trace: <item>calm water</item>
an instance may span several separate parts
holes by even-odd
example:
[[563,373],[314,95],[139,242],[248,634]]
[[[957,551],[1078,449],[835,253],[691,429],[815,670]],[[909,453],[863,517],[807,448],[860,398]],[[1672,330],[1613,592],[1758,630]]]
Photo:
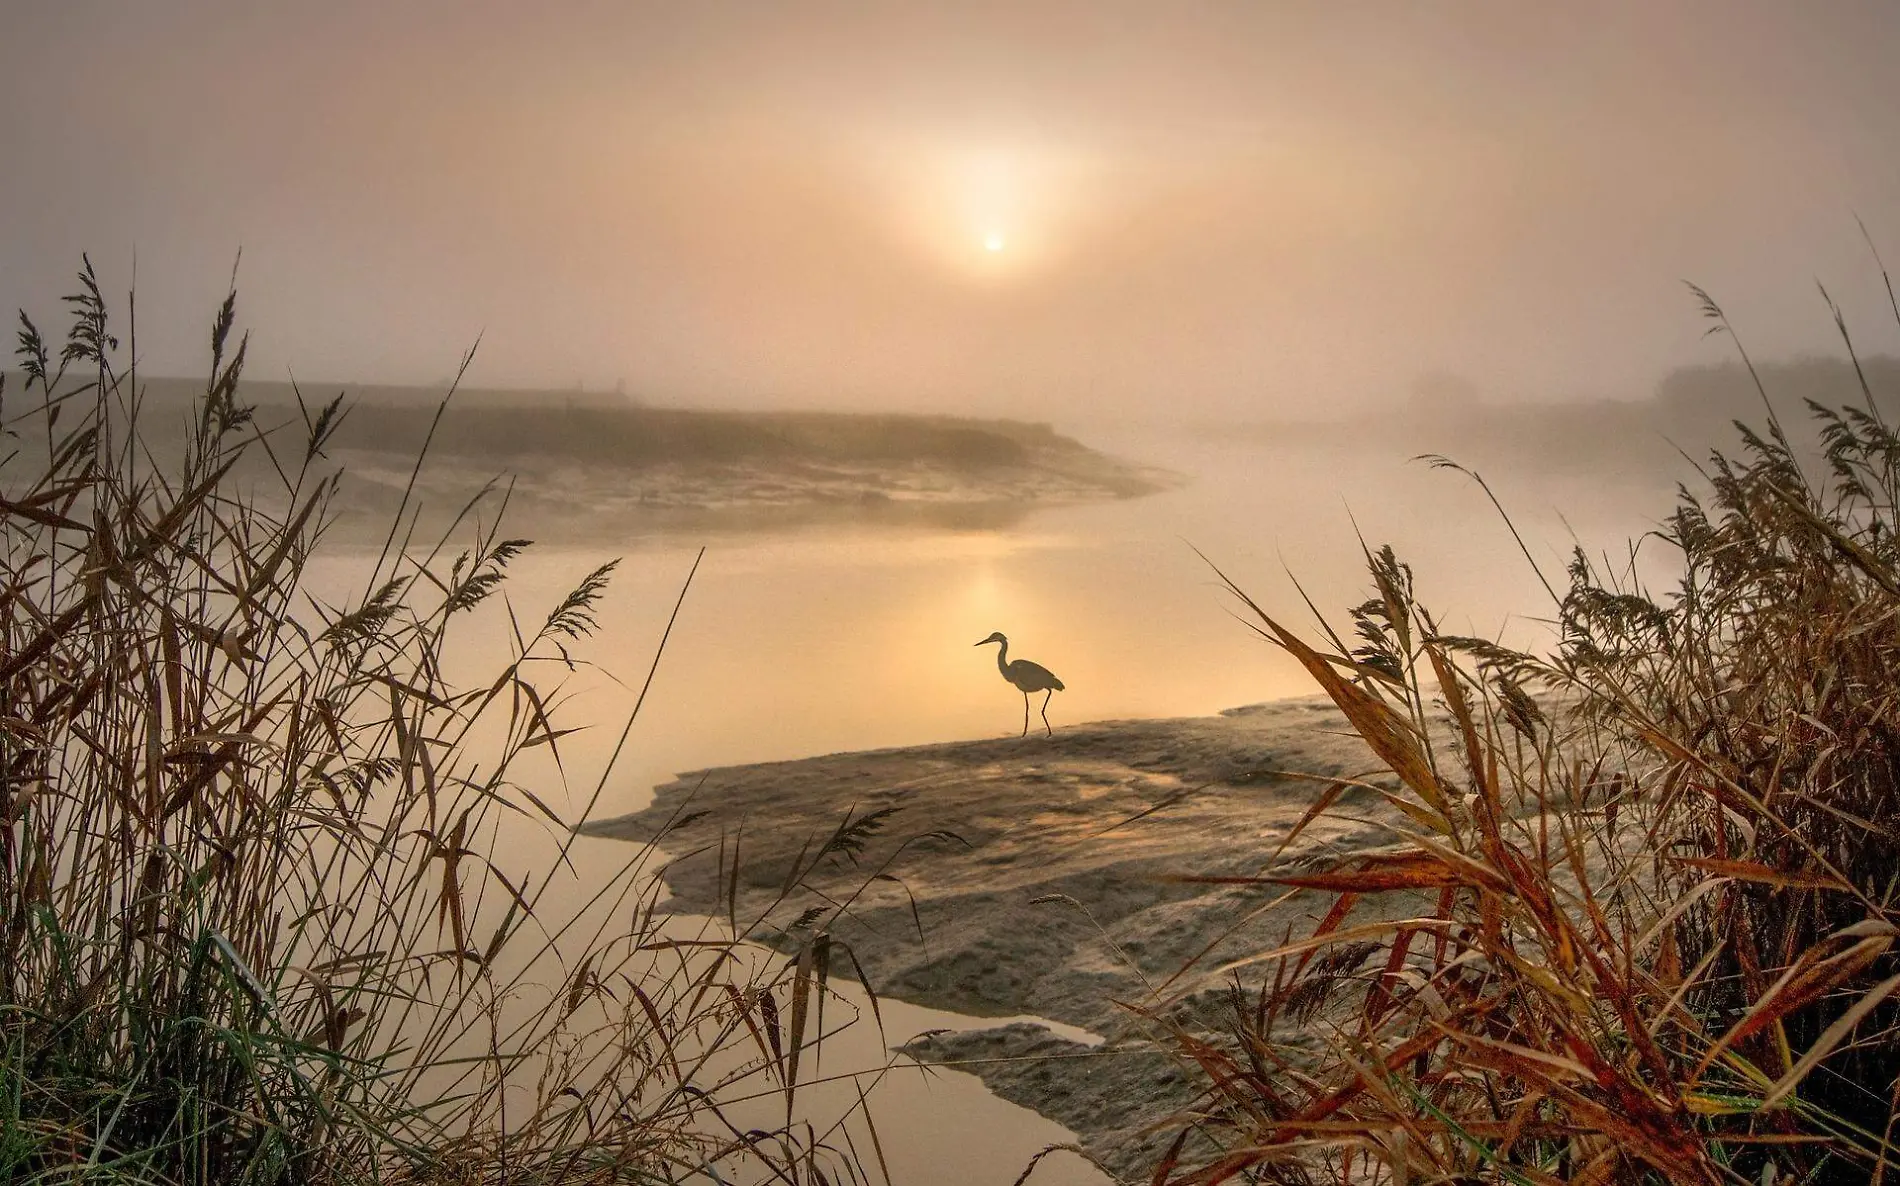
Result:
[[[1545,637],[1551,602],[1482,493],[1462,477],[1406,461],[1404,452],[1238,445],[1135,432],[1079,434],[1096,446],[1195,475],[1188,487],[1143,499],[1038,512],[1010,531],[912,533],[843,530],[534,552],[510,582],[518,601],[546,604],[603,558],[625,555],[590,655],[637,688],[700,543],[707,547],[626,756],[601,805],[608,815],[639,808],[654,783],[691,768],[1019,732],[1022,700],[995,672],[995,650],[971,645],[996,629],[1011,636],[1011,656],[1039,660],[1068,684],[1049,707],[1056,725],[1109,718],[1197,714],[1312,690],[1296,666],[1250,632],[1196,547],[1281,620],[1303,630],[1313,625],[1288,572],[1333,619],[1368,595],[1354,522],[1372,546],[1391,541],[1416,569],[1420,594],[1449,630],[1528,641]],[[1559,579],[1574,532],[1589,548],[1617,551],[1666,507],[1659,485],[1635,491],[1588,474],[1503,475],[1492,481],[1552,581]],[[616,720],[632,702],[630,691],[599,687],[585,704],[591,719]]]
[[[621,761],[603,783],[597,817],[642,807],[654,785],[692,768],[1019,732],[1022,699],[997,676],[994,650],[971,645],[996,629],[1012,637],[1012,657],[1035,658],[1067,682],[1049,709],[1056,726],[1107,718],[1197,714],[1312,690],[1296,667],[1248,630],[1196,547],[1277,617],[1303,630],[1313,625],[1288,572],[1329,616],[1367,596],[1354,524],[1372,546],[1391,541],[1416,568],[1419,591],[1447,629],[1532,643],[1546,636],[1550,599],[1482,493],[1463,478],[1410,463],[1401,449],[1237,441],[1133,429],[1075,433],[1096,447],[1189,474],[1192,483],[1149,499],[1040,511],[1010,530],[914,532],[863,528],[689,540],[604,541],[598,549],[533,550],[513,567],[508,593],[524,619],[539,619],[581,575],[612,555],[626,558],[600,614],[601,632],[576,652],[599,666],[567,677],[576,719],[600,726],[565,743],[571,813],[592,793],[702,542],[707,547]],[[1038,1148],[1069,1138],[1059,1127],[989,1095],[972,1076],[911,1071],[886,1078],[872,1102],[895,1180],[915,1186],[1008,1183]],[[1534,554],[1555,582],[1574,538],[1616,554],[1666,508],[1665,482],[1521,468],[1491,476]],[[879,1065],[885,1052],[868,1025],[825,1055],[827,1073]],[[971,1022],[899,1003],[885,1017],[893,1044],[924,1029]],[[625,845],[582,841],[579,889],[624,857]],[[476,624],[464,657],[485,668],[500,651],[499,618]],[[1075,1184],[1102,1180],[1073,1159],[1056,1156],[1033,1181]],[[530,867],[550,850],[544,838],[524,837],[507,851]]]

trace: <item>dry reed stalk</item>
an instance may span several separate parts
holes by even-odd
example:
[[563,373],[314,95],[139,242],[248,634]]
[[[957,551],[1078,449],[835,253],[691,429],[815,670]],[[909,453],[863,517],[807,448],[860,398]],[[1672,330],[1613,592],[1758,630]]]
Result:
[[[1259,881],[1322,895],[1318,927],[1233,968],[1231,1032],[1211,1035],[1177,1020],[1164,1000],[1146,1012],[1198,1074],[1203,1093],[1154,1181],[1198,1186],[1219,1182],[1769,1183],[1891,1181],[1900,1071],[1900,596],[1900,441],[1870,388],[1859,407],[1813,407],[1820,447],[1805,458],[1770,409],[1766,436],[1742,428],[1741,455],[1711,457],[1706,500],[1686,490],[1658,539],[1672,550],[1681,579],[1666,597],[1577,554],[1557,603],[1560,639],[1547,658],[1440,633],[1390,548],[1368,556],[1376,595],[1352,613],[1357,637],[1312,646],[1247,600],[1267,636],[1301,662],[1403,788],[1389,797],[1413,823],[1403,846],[1317,870],[1269,865]],[[1319,1026],[1328,1051],[1315,1062],[1288,1040]],[[1730,329],[1720,306],[1696,290],[1717,331]]]
[[[58,355],[23,312],[18,353],[24,385],[0,398],[0,1071],[0,1178],[22,1182],[259,1183],[659,1182],[723,1175],[798,1183],[864,1179],[838,1128],[818,1132],[792,1112],[799,1052],[823,1038],[821,1023],[781,1035],[781,1000],[799,1015],[828,991],[809,959],[761,963],[733,933],[670,933],[655,910],[657,848],[636,847],[573,916],[552,893],[562,870],[510,876],[496,847],[505,830],[538,825],[566,857],[576,819],[557,811],[562,691],[532,673],[572,669],[569,646],[589,633],[615,565],[601,565],[546,614],[515,623],[507,661],[470,685],[444,677],[462,622],[497,594],[527,543],[476,522],[481,495],[455,521],[473,544],[449,560],[444,540],[420,545],[407,493],[360,598],[335,608],[311,598],[307,578],[339,481],[323,451],[348,412],[340,397],[281,426],[260,426],[240,395],[247,339],[234,337],[235,292],[214,319],[210,376],[181,454],[154,450],[142,429],[137,370],[121,374],[106,304],[88,261]],[[784,1122],[735,1124],[731,1102],[763,1093],[785,1098]]]

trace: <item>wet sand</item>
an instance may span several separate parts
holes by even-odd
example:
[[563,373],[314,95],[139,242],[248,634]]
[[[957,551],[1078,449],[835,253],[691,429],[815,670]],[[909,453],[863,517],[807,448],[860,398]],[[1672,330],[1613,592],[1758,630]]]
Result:
[[[704,812],[669,833],[664,847],[680,855],[665,873],[677,910],[748,918],[778,899],[794,866],[811,860],[846,820],[873,819],[856,851],[830,853],[759,933],[769,943],[807,905],[858,896],[831,932],[850,947],[876,993],[973,1016],[1049,1018],[1103,1037],[1098,1046],[1022,1022],[912,1043],[914,1057],[964,1066],[997,1092],[1076,1131],[1089,1149],[1120,1175],[1135,1171],[1174,1135],[1162,1122],[1190,1101],[1184,1070],[1153,1047],[1137,1007],[1162,999],[1216,1027],[1225,1006],[1223,963],[1272,946],[1326,909],[1325,895],[1301,894],[1261,912],[1281,890],[1177,880],[1259,873],[1323,786],[1279,773],[1366,775],[1376,763],[1329,702],[1307,698],[1254,706],[1204,718],[1108,721],[1004,738],[845,754],[692,772],[660,787],[646,811],[590,826],[593,835],[647,839],[682,817]],[[1371,791],[1350,791],[1288,849],[1282,860],[1319,861],[1392,843],[1402,817]],[[722,877],[721,861],[739,853],[737,880]]]

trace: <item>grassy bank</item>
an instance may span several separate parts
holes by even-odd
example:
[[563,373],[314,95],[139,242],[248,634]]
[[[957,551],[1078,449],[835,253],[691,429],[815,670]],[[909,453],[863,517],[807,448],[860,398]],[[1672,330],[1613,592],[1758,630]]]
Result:
[[[343,474],[330,496],[332,543],[380,545],[387,522],[401,510],[422,508],[421,532],[433,538],[448,530],[455,512],[491,482],[505,490],[516,530],[547,542],[593,542],[681,534],[700,542],[710,534],[846,524],[869,527],[983,529],[1016,522],[1036,507],[1134,497],[1174,485],[1180,477],[1102,454],[1039,423],[919,415],[727,412],[645,407],[617,397],[546,391],[457,390],[453,415],[439,415],[442,389],[374,388],[350,394],[350,414],[333,426],[309,473],[312,480]],[[155,463],[175,469],[192,445],[204,383],[140,377],[140,448]],[[306,434],[308,409],[337,394],[332,386],[239,381],[230,393],[257,433],[274,440]],[[229,475],[228,490],[261,498],[281,516],[282,485],[266,449],[242,454]],[[44,467],[49,439],[36,433],[17,442],[23,464]],[[418,473],[412,461],[426,446],[432,462]],[[17,390],[26,374],[8,372]]]
[[[931,460],[970,469],[1024,464],[1040,450],[1079,455],[1087,450],[1040,423],[933,415],[721,411],[648,406],[622,397],[561,391],[458,389],[455,415],[438,423],[434,414],[444,389],[350,386],[351,415],[329,439],[331,448],[412,455],[426,438],[436,458],[469,456],[505,466],[533,456],[560,456],[588,466],[633,469],[664,463],[715,464],[795,459],[835,463]],[[141,383],[148,440],[183,446],[190,413],[204,393],[201,380],[147,376]],[[326,400],[340,391],[335,384],[242,380],[233,393],[266,427],[291,421],[303,400]]]

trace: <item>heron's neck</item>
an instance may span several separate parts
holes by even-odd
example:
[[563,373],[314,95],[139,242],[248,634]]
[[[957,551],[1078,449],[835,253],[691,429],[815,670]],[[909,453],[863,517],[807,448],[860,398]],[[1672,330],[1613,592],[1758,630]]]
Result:
[[1006,639],[1000,643],[997,659],[999,670],[1006,676],[1008,675],[1006,657],[1008,644]]

